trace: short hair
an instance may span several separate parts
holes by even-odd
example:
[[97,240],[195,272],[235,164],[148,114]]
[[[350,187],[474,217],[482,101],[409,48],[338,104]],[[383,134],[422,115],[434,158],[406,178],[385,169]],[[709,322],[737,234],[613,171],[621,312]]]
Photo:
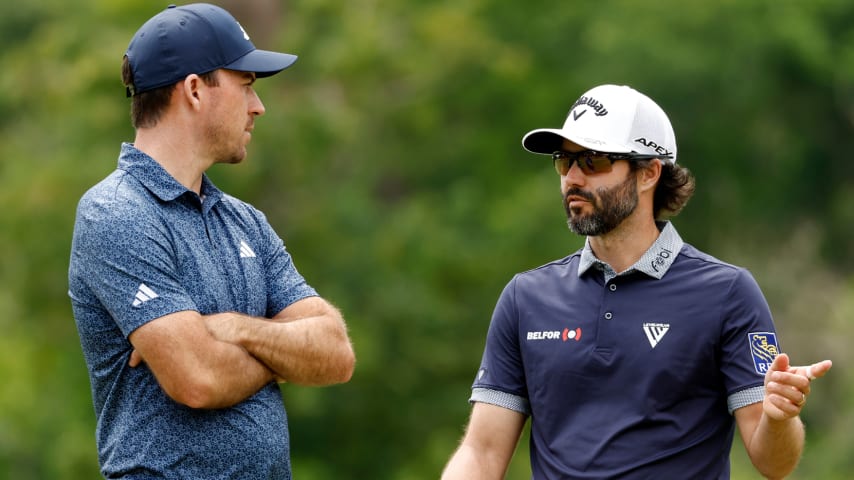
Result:
[[[133,128],[149,128],[155,126],[168,106],[173,92],[178,82],[132,95],[130,116]],[[129,92],[133,92],[134,80],[128,57],[124,55],[122,65],[122,80]],[[217,70],[198,75],[207,86],[218,86]]]
[[[662,160],[662,171],[654,193],[653,206],[653,212],[655,220],[662,220],[677,215],[685,206],[693,195],[695,190],[695,178],[688,168]],[[651,160],[629,162],[633,172],[648,167]]]

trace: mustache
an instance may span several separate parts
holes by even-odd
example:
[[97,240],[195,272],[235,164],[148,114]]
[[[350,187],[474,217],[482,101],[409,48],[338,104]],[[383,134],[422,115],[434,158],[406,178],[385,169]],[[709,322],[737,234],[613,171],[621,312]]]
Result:
[[595,198],[593,194],[589,192],[584,191],[578,188],[570,188],[564,196],[566,202],[570,196],[579,197],[584,199],[592,203],[595,202]]

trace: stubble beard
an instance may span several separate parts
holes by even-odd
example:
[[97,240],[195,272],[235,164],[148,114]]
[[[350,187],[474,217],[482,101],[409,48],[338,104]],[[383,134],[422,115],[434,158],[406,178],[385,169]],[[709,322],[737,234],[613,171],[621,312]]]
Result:
[[206,133],[206,139],[210,147],[215,160],[214,163],[235,164],[241,163],[245,158],[247,154],[247,145],[241,141],[237,142],[229,141],[230,135],[226,128],[220,124],[215,123],[208,126]]
[[[611,188],[601,188],[596,191],[595,195],[578,189],[571,189],[564,195],[563,202],[567,215],[569,228],[573,233],[586,236],[599,236],[610,232],[634,212],[638,204],[638,194],[635,176],[630,174],[624,182]],[[591,213],[581,213],[581,208],[571,208],[567,200],[569,196],[581,197],[588,201],[594,209]]]

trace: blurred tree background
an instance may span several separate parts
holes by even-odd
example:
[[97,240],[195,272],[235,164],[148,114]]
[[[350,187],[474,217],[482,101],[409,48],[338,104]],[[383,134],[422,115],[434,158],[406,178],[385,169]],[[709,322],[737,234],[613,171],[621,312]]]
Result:
[[[854,242],[854,4],[849,0],[722,0],[714,2],[670,0],[537,1],[524,3],[490,0],[223,0],[260,47],[299,54],[295,67],[256,85],[268,112],[258,120],[248,160],[239,166],[216,166],[209,173],[215,184],[267,212],[309,282],[345,312],[359,360],[351,383],[327,388],[282,387],[290,417],[295,474],[301,480],[338,479],[415,480],[436,478],[461,436],[469,411],[467,400],[493,305],[511,275],[564,256],[583,244],[567,230],[550,161],[522,151],[520,137],[531,128],[561,125],[568,108],[582,92],[599,83],[629,84],[655,98],[674,121],[681,162],[698,176],[697,195],[674,222],[685,240],[720,258],[749,268],[762,286],[775,315],[782,345],[797,364],[831,358],[836,363],[829,376],[816,383],[804,414],[809,444],[794,479],[848,479],[854,471],[854,375],[851,371],[854,331]],[[67,267],[75,205],[82,192],[114,169],[120,142],[134,138],[119,70],[122,56],[134,30],[168,3],[139,0],[33,0],[0,4],[0,386],[0,479],[99,478],[89,383],[67,295]],[[732,454],[734,479],[757,479],[737,438]],[[518,450],[507,478],[529,478],[526,442]]]

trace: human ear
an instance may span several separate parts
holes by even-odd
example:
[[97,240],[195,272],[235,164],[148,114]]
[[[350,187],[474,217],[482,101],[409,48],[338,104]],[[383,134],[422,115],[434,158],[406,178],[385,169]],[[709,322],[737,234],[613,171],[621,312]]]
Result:
[[661,160],[655,159],[650,161],[648,165],[640,169],[639,188],[641,190],[655,189],[656,186],[661,176],[663,166]]
[[179,89],[183,97],[194,110],[200,108],[201,90],[204,85],[202,79],[196,74],[189,74],[181,83]]

